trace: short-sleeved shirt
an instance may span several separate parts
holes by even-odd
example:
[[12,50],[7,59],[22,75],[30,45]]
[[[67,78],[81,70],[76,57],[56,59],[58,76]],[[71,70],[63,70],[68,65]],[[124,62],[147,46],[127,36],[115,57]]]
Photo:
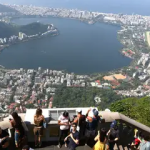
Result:
[[110,140],[114,140],[115,138],[119,138],[119,130],[111,129],[109,137]]
[[150,142],[149,141],[145,141],[143,140],[140,145],[140,150],[150,150]]
[[0,135],[0,139],[4,138],[5,137],[9,136],[8,132],[7,132],[4,130],[2,130],[2,133]]
[[[77,144],[71,139],[73,138],[70,138],[69,147],[70,148],[71,148],[75,149],[77,146]],[[73,136],[73,137],[75,140],[79,140],[79,132],[77,130],[75,133],[71,132]]]
[[[58,122],[59,121],[62,123],[69,123],[69,117],[65,117],[62,115],[58,118]],[[60,129],[63,130],[68,130],[69,129],[69,125],[60,125]]]

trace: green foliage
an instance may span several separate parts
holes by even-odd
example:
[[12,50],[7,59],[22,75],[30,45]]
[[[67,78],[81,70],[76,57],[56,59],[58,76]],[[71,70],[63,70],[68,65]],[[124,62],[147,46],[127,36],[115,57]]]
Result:
[[10,24],[4,23],[5,22],[0,22],[0,38],[8,38],[13,35],[18,35],[18,29]]
[[8,38],[13,35],[14,35],[18,36],[20,31],[21,32],[22,32],[28,35],[33,35],[46,32],[47,30],[48,25],[44,25],[40,23],[37,22],[26,25],[20,26],[10,24],[2,22],[0,22],[0,38]]
[[49,26],[45,25],[41,24],[42,23],[34,22],[36,23],[32,23],[27,25],[20,26],[20,27],[19,31],[24,33],[28,35],[33,35],[46,32],[47,31],[47,27]]
[[150,116],[149,118],[150,110],[150,98],[148,97],[144,97],[139,99],[137,98],[129,98],[115,102],[111,104],[110,109],[112,111],[119,112],[131,118],[148,126],[150,126]]
[[[96,88],[75,88],[77,87],[68,88],[64,86],[62,86],[57,89],[56,94],[54,97],[53,106],[56,107],[86,107],[97,106],[101,109],[105,109],[106,107],[110,105],[110,103],[115,101],[121,99],[113,90],[107,90]],[[94,100],[95,96],[99,96],[100,97],[102,102],[101,103],[97,105]]]

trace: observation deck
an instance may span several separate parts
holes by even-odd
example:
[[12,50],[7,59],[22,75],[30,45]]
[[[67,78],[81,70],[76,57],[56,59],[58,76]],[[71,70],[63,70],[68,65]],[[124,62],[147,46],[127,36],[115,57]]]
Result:
[[[119,133],[120,138],[117,145],[116,145],[114,149],[128,149],[128,147],[131,143],[133,141],[134,133],[134,129],[136,128],[140,131],[141,131],[145,134],[150,134],[150,128],[126,116],[117,112],[113,112],[101,111],[98,113],[103,117],[105,121],[99,124],[99,128],[105,127],[108,131],[111,123],[114,119],[118,121]],[[62,112],[66,110],[69,112],[70,118],[74,118],[72,116],[77,114],[76,110],[79,108],[55,108],[53,109],[43,109],[43,114],[45,118],[47,123],[47,127],[44,131],[44,135],[42,138],[43,143],[42,144],[42,148],[37,148],[35,149],[44,150],[57,150],[57,144],[59,133],[58,119],[59,116]],[[28,140],[29,145],[33,148],[34,148],[34,136],[33,131],[34,125],[33,120],[36,109],[27,109],[26,113],[24,114],[19,114],[24,122],[25,122],[29,130],[27,134]],[[13,130],[10,125],[9,121],[9,117],[2,119],[4,120],[0,122],[0,127],[3,129],[9,129],[10,133],[11,133],[11,137],[13,137]],[[78,145],[77,150],[88,150],[92,149],[90,146],[86,146],[81,142],[79,147]],[[89,108],[80,108],[82,109],[82,113],[85,114]],[[64,150],[68,150],[63,145],[61,149]],[[10,149],[11,150],[12,150],[12,145]]]

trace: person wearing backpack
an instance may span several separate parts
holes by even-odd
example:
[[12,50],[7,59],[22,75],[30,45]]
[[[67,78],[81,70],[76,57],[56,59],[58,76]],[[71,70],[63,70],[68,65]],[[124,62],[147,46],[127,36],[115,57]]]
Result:
[[113,150],[114,148],[115,143],[119,140],[119,132],[118,127],[116,124],[114,127],[109,130],[107,134],[108,138],[108,143],[107,144],[109,148],[109,150]]
[[91,141],[95,142],[93,141],[94,137],[96,136],[97,132],[98,122],[99,124],[100,120],[99,112],[95,109],[92,110],[93,115],[93,117],[89,116],[89,113],[91,110],[90,108],[87,112],[86,117],[87,121],[85,135],[86,139],[85,143],[86,141],[86,144],[90,141],[91,144],[93,142]]

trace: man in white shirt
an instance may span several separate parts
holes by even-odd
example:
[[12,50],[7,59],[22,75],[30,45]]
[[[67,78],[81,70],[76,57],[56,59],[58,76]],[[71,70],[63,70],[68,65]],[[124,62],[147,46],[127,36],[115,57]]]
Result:
[[[58,125],[60,125],[60,131],[58,143],[58,148],[61,148],[62,144],[61,139],[62,141],[62,137],[64,142],[64,138],[68,135],[69,129],[69,121],[70,121],[69,117],[69,113],[66,111],[64,112],[63,113],[63,114],[59,116],[58,121]],[[67,147],[67,143],[65,143],[65,147]]]

